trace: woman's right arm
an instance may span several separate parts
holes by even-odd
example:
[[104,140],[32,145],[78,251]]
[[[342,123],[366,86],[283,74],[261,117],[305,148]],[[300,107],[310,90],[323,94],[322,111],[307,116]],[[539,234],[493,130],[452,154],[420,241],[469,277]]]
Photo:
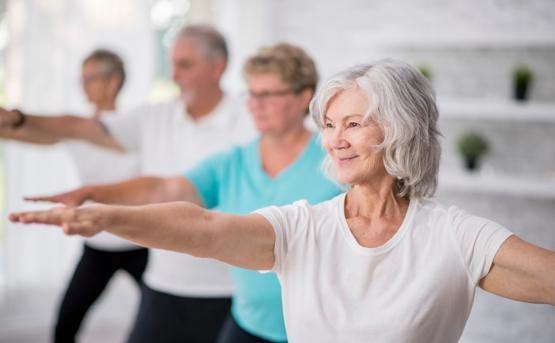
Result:
[[262,215],[254,214],[243,216],[233,215],[207,210],[188,202],[173,202],[168,203],[140,206],[99,206],[78,208],[68,207],[55,208],[47,211],[37,211],[10,214],[10,221],[27,224],[36,223],[61,226],[66,234],[73,235],[91,236],[101,231],[106,231],[143,246],[185,253],[200,257],[214,258],[239,267],[258,270],[267,270],[272,268],[274,261],[274,250],[275,236],[272,226]]
[[92,201],[105,204],[134,205],[139,205],[177,201],[187,201],[203,207],[203,203],[196,191],[195,187],[189,180],[184,177],[180,176],[166,178],[156,177],[144,176],[117,183],[85,186],[69,192],[50,196],[45,196],[27,197],[26,200],[33,201],[44,201],[60,203],[70,206],[78,206],[87,201]]
[[[103,147],[114,149],[120,151],[124,151],[124,148],[116,141],[99,121],[92,118],[85,118],[71,115],[49,116],[44,116],[24,114],[17,111],[10,111],[0,107],[0,137],[25,142],[40,144],[52,144],[62,139],[81,139]],[[13,127],[21,118],[24,115],[24,122],[19,126]]]

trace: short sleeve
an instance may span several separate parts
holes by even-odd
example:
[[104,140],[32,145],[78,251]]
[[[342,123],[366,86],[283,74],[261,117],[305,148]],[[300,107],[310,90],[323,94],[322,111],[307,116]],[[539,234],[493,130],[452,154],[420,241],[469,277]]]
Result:
[[459,248],[466,267],[473,283],[476,284],[489,273],[495,256],[502,243],[513,234],[509,230],[494,222],[480,217],[471,215],[459,209],[453,207],[449,209],[455,231],[455,238]]
[[279,274],[283,271],[283,266],[291,247],[301,232],[305,230],[309,227],[311,221],[308,201],[302,200],[294,203],[295,204],[280,207],[274,206],[264,208],[253,212],[263,216],[269,221],[273,228],[275,234],[274,257],[274,264],[271,270]]
[[100,121],[112,136],[115,139],[129,152],[137,152],[140,148],[140,138],[141,126],[145,119],[145,116],[148,112],[148,107],[141,107],[129,112],[102,117]]
[[231,152],[225,152],[216,154],[206,159],[199,163],[194,167],[185,172],[184,175],[194,186],[198,194],[203,201],[205,207],[209,209],[216,207],[219,203],[219,195],[223,174],[225,171]]

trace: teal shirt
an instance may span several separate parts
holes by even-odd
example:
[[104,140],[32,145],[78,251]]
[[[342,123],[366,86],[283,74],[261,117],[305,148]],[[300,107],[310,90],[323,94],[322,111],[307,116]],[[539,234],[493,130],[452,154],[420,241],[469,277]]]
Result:
[[[247,214],[257,209],[273,205],[285,205],[304,198],[313,204],[329,199],[342,192],[339,187],[324,177],[320,169],[321,163],[326,154],[318,141],[318,135],[314,134],[300,156],[289,166],[275,177],[271,177],[264,172],[260,159],[258,139],[244,146],[235,147],[225,152],[212,156],[184,174],[192,182],[206,207],[233,214]],[[275,273],[264,273],[233,267],[232,274],[237,288],[232,300],[232,316],[241,328],[252,334],[271,341],[287,341],[282,310],[281,289]]]

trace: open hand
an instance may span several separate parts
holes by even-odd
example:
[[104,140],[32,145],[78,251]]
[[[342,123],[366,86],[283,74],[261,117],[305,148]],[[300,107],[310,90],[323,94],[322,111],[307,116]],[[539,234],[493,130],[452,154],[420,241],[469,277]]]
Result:
[[33,211],[14,213],[9,214],[9,220],[15,223],[30,224],[34,223],[60,226],[66,235],[73,235],[77,234],[86,237],[90,237],[96,234],[102,230],[102,226],[100,220],[101,217],[97,208],[92,207],[88,208],[62,207],[58,207],[44,211]]
[[83,204],[88,198],[87,189],[84,187],[68,192],[54,195],[46,196],[39,196],[23,197],[27,201],[38,202],[40,201],[56,203],[60,203],[69,206],[79,206]]

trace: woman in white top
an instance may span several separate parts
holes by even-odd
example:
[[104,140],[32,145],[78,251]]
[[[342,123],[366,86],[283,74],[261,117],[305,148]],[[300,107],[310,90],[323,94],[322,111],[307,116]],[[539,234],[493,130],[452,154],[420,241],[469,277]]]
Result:
[[[107,233],[84,240],[82,254],[69,281],[60,303],[52,339],[55,343],[75,342],[83,320],[91,307],[100,297],[117,271],[122,270],[128,273],[133,279],[138,287],[142,287],[142,276],[145,270],[148,258],[148,250]],[[85,141],[62,139],[46,130],[36,130],[26,124],[27,115],[18,110],[9,111],[0,107],[0,118],[8,122],[7,127],[0,127],[0,138],[7,138],[13,140],[38,144],[48,144],[63,143],[68,150],[74,162],[81,184],[93,184],[119,181],[138,175],[139,163],[136,155],[123,153],[97,146]],[[82,65],[82,89],[93,109],[92,117],[98,120],[115,115],[117,97],[125,81],[125,72],[123,60],[114,52],[104,49],[96,49],[85,58]],[[51,116],[54,120],[64,118],[64,116]],[[65,124],[70,127],[71,123]]]
[[314,206],[302,201],[289,206],[265,208],[245,217],[209,211],[184,202],[134,207],[102,206],[91,208],[58,208],[53,210],[12,214],[10,220],[25,223],[37,222],[62,226],[66,234],[94,235],[102,229],[147,246],[178,251],[198,256],[215,258],[240,267],[276,271],[282,284],[285,319],[289,340],[293,342],[317,341],[322,342],[457,342],[470,312],[476,286],[501,296],[526,302],[555,304],[555,253],[524,242],[496,223],[466,213],[458,208],[442,206],[429,199],[436,190],[440,148],[436,126],[438,115],[434,93],[429,83],[414,67],[399,61],[384,60],[373,64],[351,68],[328,81],[319,92],[311,105],[312,115],[322,131],[322,141],[328,153],[327,168],[339,183],[350,185],[347,192],[331,200]]

